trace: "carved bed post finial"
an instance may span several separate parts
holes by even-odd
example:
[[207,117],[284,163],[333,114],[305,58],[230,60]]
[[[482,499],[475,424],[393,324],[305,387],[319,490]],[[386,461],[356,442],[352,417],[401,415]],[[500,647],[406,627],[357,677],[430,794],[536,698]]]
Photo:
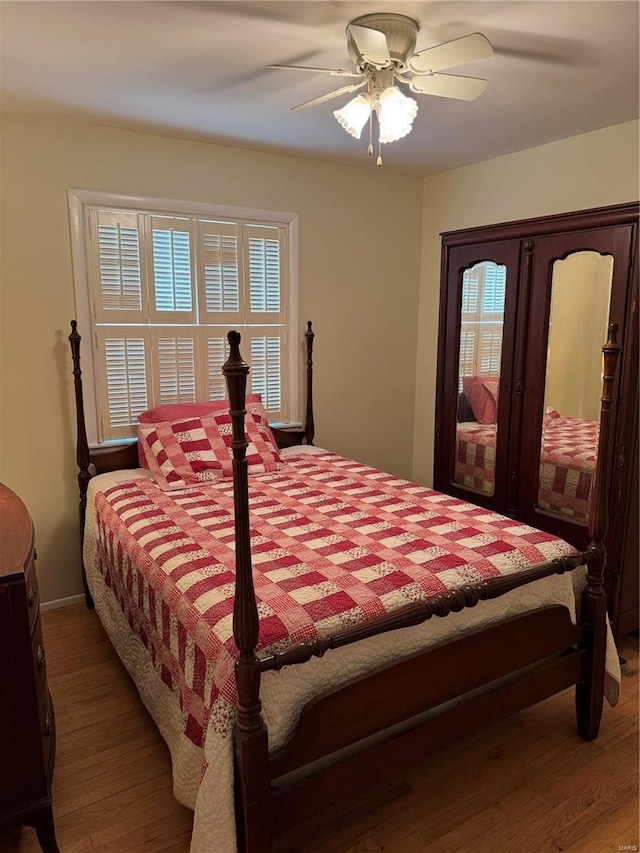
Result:
[[603,348],[603,380],[596,470],[589,517],[590,550],[594,557],[588,567],[587,583],[581,599],[581,619],[588,623],[591,635],[587,641],[582,681],[576,686],[576,701],[578,732],[584,740],[592,740],[597,736],[602,712],[605,670],[607,597],[604,588],[604,572],[606,565],[607,553],[604,541],[608,524],[609,487],[612,460],[613,394],[616,370],[621,348],[617,340],[618,325],[614,323],[609,325],[608,339]]
[[[239,650],[241,660],[250,659],[254,652],[258,638],[258,616],[253,584],[250,545],[246,451],[248,444],[246,439],[244,422],[245,414],[246,382],[249,370],[239,351],[240,335],[237,331],[230,331],[227,336],[230,347],[230,354],[222,369],[227,383],[233,434],[232,439],[235,524],[236,582],[233,623],[234,639]],[[242,713],[239,713],[238,724],[242,728],[245,724]]]
[[[80,349],[81,337],[77,331],[77,320],[72,320],[69,338],[72,354],[77,423],[76,458],[79,471],[78,475],[79,497],[79,514],[81,537],[81,561],[82,559],[82,546],[84,535],[88,484],[91,478],[91,474],[89,470],[90,456],[85,424],[83,400],[82,373],[80,366]],[[82,579],[86,603],[89,608],[93,608],[93,602],[88,587],[84,567],[82,563]]]
[[603,356],[603,381],[600,416],[600,424],[597,457],[599,463],[596,470],[589,519],[589,532],[593,546],[602,546],[608,524],[608,488],[610,480],[613,390],[617,365],[621,349],[617,339],[618,324],[611,323],[608,330],[608,339],[602,348]]
[[305,335],[307,358],[306,366],[307,370],[307,388],[305,426],[305,437],[307,444],[312,445],[315,434],[313,407],[313,346],[315,334],[312,329],[312,321],[307,321],[307,329]]
[[239,654],[235,669],[237,688],[237,716],[234,728],[235,794],[239,850],[243,853],[266,853],[271,850],[271,836],[269,818],[268,738],[261,713],[260,690],[260,663],[255,653],[258,640],[258,615],[253,580],[250,543],[250,529],[246,451],[248,446],[245,431],[246,384],[249,368],[242,358],[239,348],[241,337],[238,331],[230,331],[227,336],[230,347],[230,354],[222,369],[227,383],[233,432],[232,436],[236,574],[233,619],[233,635]]

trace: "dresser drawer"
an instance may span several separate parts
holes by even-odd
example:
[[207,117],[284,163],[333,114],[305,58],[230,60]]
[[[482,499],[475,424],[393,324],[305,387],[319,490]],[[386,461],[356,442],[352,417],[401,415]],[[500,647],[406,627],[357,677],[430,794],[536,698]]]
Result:
[[50,786],[53,773],[53,767],[55,756],[55,720],[53,704],[48,689],[45,689],[44,694],[39,705],[39,715],[40,733],[42,745],[42,751],[47,784],[50,789]]
[[28,561],[25,572],[25,589],[27,597],[30,629],[32,633],[39,613],[39,606],[40,602],[35,563],[37,556],[35,548]]
[[33,668],[37,695],[39,706],[43,701],[43,697],[48,695],[46,675],[46,654],[43,641],[41,620],[37,619],[32,635],[32,646]]

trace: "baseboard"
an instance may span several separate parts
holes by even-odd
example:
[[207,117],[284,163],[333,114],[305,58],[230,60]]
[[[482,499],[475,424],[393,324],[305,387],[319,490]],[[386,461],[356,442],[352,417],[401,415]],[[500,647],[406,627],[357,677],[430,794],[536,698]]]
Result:
[[41,603],[40,608],[41,611],[45,611],[57,609],[83,602],[86,597],[82,594],[65,598]]

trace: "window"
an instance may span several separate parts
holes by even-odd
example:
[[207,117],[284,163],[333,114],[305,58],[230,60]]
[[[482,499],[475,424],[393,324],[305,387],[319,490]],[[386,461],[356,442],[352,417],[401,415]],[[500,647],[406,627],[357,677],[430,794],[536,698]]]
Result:
[[[74,241],[74,265],[80,329],[92,328],[92,377],[96,409],[95,438],[99,442],[133,437],[140,412],[161,404],[225,399],[226,389],[221,369],[229,351],[225,333],[233,327],[242,333],[242,354],[251,367],[248,391],[260,394],[271,422],[285,422],[297,419],[297,366],[292,362],[299,349],[290,345],[289,328],[297,332],[292,264],[291,237],[296,217],[286,214],[229,216],[229,210],[198,206],[192,211],[184,203],[134,200],[71,191],[72,230]],[[86,318],[80,308],[86,303]]]
[[506,280],[506,267],[489,262],[484,262],[464,271],[462,291],[459,382],[461,391],[463,376],[476,376],[496,377],[500,375]]

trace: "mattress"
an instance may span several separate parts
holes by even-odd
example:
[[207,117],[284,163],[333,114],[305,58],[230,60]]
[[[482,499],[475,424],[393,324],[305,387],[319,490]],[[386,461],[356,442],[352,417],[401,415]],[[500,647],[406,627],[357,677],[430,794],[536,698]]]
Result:
[[[235,694],[231,624],[233,544],[231,482],[177,492],[178,503],[152,485],[147,471],[129,471],[97,476],[89,485],[84,558],[88,581],[99,616],[171,751],[175,797],[195,811],[191,853],[235,851],[231,734]],[[252,544],[261,629],[260,647],[270,651],[317,632],[327,633],[444,589],[502,574],[571,551],[565,542],[495,514],[314,448],[285,453],[285,471],[251,478]],[[527,585],[494,601],[481,602],[476,608],[357,643],[303,665],[263,675],[261,695],[272,750],[284,745],[304,704],[317,693],[396,659],[524,611],[550,604],[564,604],[575,622],[577,588],[584,582],[584,572],[579,571]],[[213,513],[204,506],[215,490],[217,508]],[[213,592],[202,580],[215,578]],[[614,676],[617,659],[611,651]]]

